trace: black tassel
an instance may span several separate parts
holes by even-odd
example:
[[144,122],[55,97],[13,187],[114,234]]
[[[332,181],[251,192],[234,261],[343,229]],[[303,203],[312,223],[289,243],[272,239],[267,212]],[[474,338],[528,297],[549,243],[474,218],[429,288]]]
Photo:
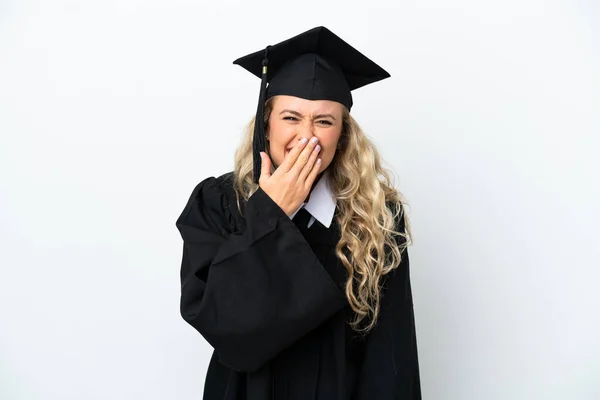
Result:
[[261,163],[260,152],[266,150],[266,142],[264,126],[264,109],[267,84],[267,75],[268,53],[270,46],[266,46],[265,53],[262,62],[262,73],[261,82],[258,105],[255,119],[255,123],[253,141],[253,162],[254,182],[258,183],[261,171]]

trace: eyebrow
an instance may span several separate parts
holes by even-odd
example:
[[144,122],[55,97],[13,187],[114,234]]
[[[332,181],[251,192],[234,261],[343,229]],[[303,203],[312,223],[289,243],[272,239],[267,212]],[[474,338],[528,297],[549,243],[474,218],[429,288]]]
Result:
[[[302,114],[298,112],[293,110],[285,109],[280,112],[280,115],[285,113],[289,113],[299,117],[303,117],[303,115]],[[336,120],[336,118],[331,114],[319,114],[314,117],[314,119],[325,118],[330,118],[334,120]]]

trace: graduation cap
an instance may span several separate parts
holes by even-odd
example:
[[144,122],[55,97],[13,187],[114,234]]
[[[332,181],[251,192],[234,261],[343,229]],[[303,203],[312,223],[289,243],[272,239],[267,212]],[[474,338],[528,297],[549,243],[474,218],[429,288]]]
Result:
[[264,129],[264,104],[270,98],[277,95],[288,95],[311,100],[330,100],[339,102],[350,110],[353,104],[351,91],[374,82],[390,77],[390,74],[325,27],[317,27],[284,41],[235,60],[234,64],[239,65],[261,79],[261,85],[255,123],[253,142],[253,154],[254,182],[258,183],[261,167],[260,152],[265,150],[266,144]]

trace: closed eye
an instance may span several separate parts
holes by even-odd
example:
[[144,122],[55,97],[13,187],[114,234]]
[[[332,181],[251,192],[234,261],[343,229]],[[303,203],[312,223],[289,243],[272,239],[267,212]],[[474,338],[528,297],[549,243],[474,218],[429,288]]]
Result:
[[291,116],[287,116],[282,119],[286,120],[293,121],[297,121],[299,120],[295,117]]
[[331,121],[325,120],[321,120],[316,122],[319,124],[330,126],[333,125]]

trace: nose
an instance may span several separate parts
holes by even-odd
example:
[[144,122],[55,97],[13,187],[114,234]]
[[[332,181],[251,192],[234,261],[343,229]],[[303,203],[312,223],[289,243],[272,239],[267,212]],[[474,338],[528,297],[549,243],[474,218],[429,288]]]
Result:
[[298,129],[296,137],[298,141],[299,141],[304,138],[308,140],[310,140],[314,135],[314,130],[312,124],[302,124]]

